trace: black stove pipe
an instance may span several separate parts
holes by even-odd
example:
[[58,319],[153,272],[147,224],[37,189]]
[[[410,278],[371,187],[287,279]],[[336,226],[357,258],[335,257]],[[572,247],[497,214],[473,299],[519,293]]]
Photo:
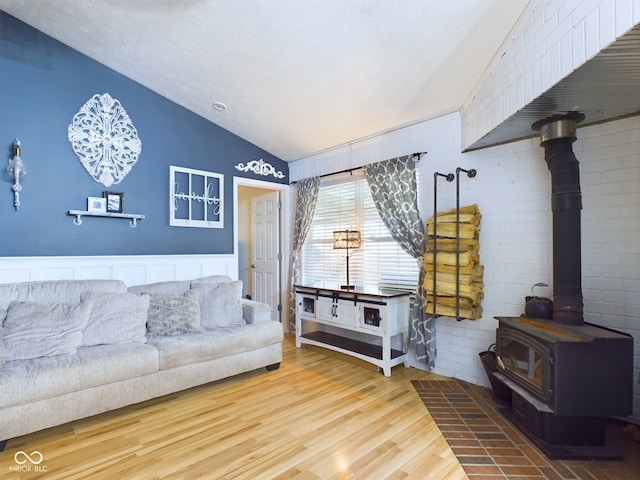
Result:
[[576,126],[585,116],[576,112],[560,115],[556,115],[539,121],[533,124],[532,129],[540,131],[541,145],[545,151],[545,160],[550,171],[552,184],[551,201],[553,216],[553,320],[564,325],[580,325],[584,324],[581,276],[581,212],[582,207],[579,170],[579,163],[572,150],[572,144],[576,139]]

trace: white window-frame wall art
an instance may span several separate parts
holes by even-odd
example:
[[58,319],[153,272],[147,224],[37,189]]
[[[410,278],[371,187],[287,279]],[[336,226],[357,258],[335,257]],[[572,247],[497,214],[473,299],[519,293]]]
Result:
[[170,166],[169,217],[169,226],[204,228],[224,228],[224,174],[195,169],[176,166]]

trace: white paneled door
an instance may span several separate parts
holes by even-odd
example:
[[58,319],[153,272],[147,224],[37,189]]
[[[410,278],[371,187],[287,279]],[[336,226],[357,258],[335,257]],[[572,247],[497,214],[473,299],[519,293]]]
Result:
[[279,296],[280,274],[280,212],[280,202],[278,190],[252,198],[252,257],[251,261],[252,277],[252,298],[257,301],[269,304],[272,309],[272,319],[280,322],[280,300]]

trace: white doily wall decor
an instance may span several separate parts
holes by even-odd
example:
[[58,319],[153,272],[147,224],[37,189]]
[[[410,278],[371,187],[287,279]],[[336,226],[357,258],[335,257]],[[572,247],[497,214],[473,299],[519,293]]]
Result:
[[95,181],[101,183],[106,187],[120,183],[136,163],[141,151],[141,142],[138,136],[137,131],[127,113],[118,100],[112,98],[108,93],[95,95],[83,105],[73,118],[68,128],[68,137],[74,151],[87,171]]

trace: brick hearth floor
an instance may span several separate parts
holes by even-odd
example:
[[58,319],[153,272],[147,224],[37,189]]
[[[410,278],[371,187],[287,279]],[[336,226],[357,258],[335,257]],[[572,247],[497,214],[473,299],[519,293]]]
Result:
[[631,434],[622,422],[607,422],[607,445],[614,448],[624,456],[624,461],[552,460],[548,458],[498,412],[499,406],[492,400],[490,390],[457,380],[449,381],[412,381],[417,392],[471,480],[500,480],[549,479],[553,480],[570,479],[594,479],[633,480],[640,479],[640,443],[633,441]]

